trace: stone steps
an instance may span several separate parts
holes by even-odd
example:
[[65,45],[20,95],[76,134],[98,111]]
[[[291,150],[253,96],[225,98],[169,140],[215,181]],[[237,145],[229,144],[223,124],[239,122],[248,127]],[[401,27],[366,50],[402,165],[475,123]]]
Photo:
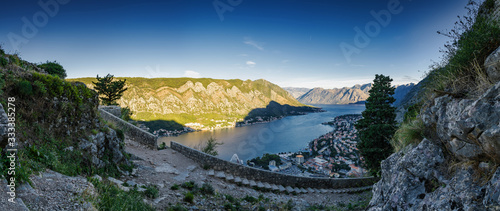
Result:
[[222,171],[215,171],[212,169],[206,173],[210,176],[215,177],[220,179],[224,179],[228,181],[246,186],[269,190],[272,191],[278,191],[284,193],[285,191],[289,193],[301,194],[314,193],[320,193],[324,194],[329,193],[339,194],[348,193],[354,193],[366,191],[372,189],[372,186],[359,187],[353,188],[327,189],[305,188],[294,187],[288,186],[285,187],[281,185],[271,184],[266,182],[262,183],[261,181],[248,180],[247,178],[243,178],[226,173]]

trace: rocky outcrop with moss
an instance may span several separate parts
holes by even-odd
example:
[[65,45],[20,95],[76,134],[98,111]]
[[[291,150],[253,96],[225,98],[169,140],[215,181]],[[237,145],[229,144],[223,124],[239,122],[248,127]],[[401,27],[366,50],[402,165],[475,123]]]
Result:
[[370,204],[372,210],[488,210],[500,209],[500,152],[500,81],[482,96],[476,100],[454,98],[448,95],[436,98],[433,105],[423,114],[425,129],[427,138],[417,145],[410,145],[382,162],[382,179],[374,187],[374,195]]
[[455,42],[456,48],[450,52],[446,65],[433,70],[406,101],[406,105],[398,111],[407,110],[404,120],[393,141],[398,151],[382,162],[382,171],[381,180],[374,186],[372,199],[368,210],[500,210],[500,147],[500,77],[500,59],[499,55],[500,31],[499,22],[500,0],[486,0],[481,6],[475,23]]
[[[7,188],[6,184],[14,180],[17,194],[16,199],[18,203],[8,203],[0,205],[0,210],[25,210],[25,208],[46,210],[63,209],[79,209],[86,206],[84,201],[77,201],[86,188],[92,189],[92,185],[84,177],[96,174],[107,176],[115,176],[125,174],[133,168],[128,156],[124,149],[124,140],[123,133],[118,129],[111,128],[99,118],[97,94],[82,83],[69,82],[54,76],[48,75],[35,65],[12,55],[0,53],[0,58],[9,58],[6,63],[0,65],[0,170],[1,190]],[[8,174],[8,167],[12,166],[6,148],[15,148],[17,153],[15,174]],[[7,127],[15,129],[16,146],[8,146],[7,132]],[[15,125],[7,125],[7,112],[9,119],[15,117]],[[2,200],[13,197],[2,191],[1,196]],[[47,178],[54,176],[52,184],[48,179],[33,175],[43,174]],[[52,187],[56,192],[46,194],[48,187]],[[62,197],[70,194],[74,201]],[[59,173],[46,173],[47,168]],[[14,107],[16,110],[7,110]]]

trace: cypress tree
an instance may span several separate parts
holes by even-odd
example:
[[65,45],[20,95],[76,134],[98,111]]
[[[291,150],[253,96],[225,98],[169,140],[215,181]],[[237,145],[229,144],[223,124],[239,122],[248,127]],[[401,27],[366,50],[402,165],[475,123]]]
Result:
[[362,113],[363,119],[359,120],[356,125],[360,139],[358,146],[360,153],[364,158],[364,166],[369,170],[372,175],[376,176],[380,175],[380,162],[385,159],[394,151],[390,141],[396,129],[395,112],[395,108],[391,106],[395,99],[391,96],[394,94],[395,88],[391,86],[392,79],[388,76],[380,75],[377,74],[374,80],[372,89],[369,91],[370,95],[366,101],[366,109]]

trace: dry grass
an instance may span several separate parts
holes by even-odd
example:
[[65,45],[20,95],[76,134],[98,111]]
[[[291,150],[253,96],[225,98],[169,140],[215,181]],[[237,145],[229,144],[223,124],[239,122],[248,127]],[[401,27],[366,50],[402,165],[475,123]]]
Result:
[[395,133],[391,141],[392,146],[393,146],[395,151],[398,152],[410,144],[417,144],[421,142],[424,137],[423,134],[424,130],[424,126],[423,122],[420,118],[416,117],[417,118],[402,123],[401,125]]

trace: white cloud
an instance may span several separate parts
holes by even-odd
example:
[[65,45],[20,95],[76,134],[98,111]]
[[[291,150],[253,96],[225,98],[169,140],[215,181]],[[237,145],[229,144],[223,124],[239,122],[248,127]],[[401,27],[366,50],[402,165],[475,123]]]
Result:
[[257,64],[255,62],[251,61],[247,61],[246,63],[249,67],[253,67]]
[[244,40],[244,44],[246,44],[254,47],[262,51],[264,50],[263,45],[264,44],[256,41],[255,41],[248,37],[245,37]]
[[199,78],[201,77],[200,73],[194,71],[188,70],[185,71],[183,76],[186,77],[195,78]]

